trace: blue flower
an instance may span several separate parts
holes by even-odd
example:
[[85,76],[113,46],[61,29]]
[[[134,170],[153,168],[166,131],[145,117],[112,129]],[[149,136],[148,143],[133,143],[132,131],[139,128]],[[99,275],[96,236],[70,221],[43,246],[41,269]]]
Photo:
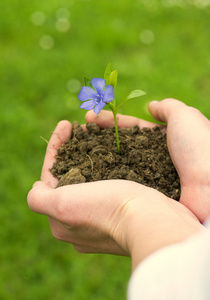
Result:
[[82,87],[78,96],[79,100],[81,101],[85,101],[80,106],[80,108],[84,109],[91,110],[94,108],[94,112],[97,114],[102,110],[106,103],[110,102],[115,99],[114,98],[114,94],[112,85],[107,85],[106,90],[105,87],[105,80],[101,78],[93,78],[91,81],[91,85],[92,85],[94,89],[90,88],[92,87],[84,86]]

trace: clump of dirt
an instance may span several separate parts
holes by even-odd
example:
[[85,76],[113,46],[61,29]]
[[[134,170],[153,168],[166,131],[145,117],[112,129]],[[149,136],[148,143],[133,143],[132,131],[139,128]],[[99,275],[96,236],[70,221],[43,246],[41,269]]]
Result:
[[166,134],[164,134],[159,126],[155,127],[154,129],[144,128],[140,130],[138,126],[130,128],[120,128],[119,131],[121,155],[117,152],[116,140],[114,127],[109,127],[101,130],[95,123],[86,123],[87,130],[83,131],[82,127],[77,122],[73,122],[73,128],[72,137],[65,142],[58,150],[56,161],[51,170],[52,174],[59,179],[58,187],[65,185],[97,181],[102,180],[119,179],[131,180],[144,185],[154,188],[169,197],[175,200],[179,200],[180,196],[180,181],[178,175],[169,155],[166,140]]

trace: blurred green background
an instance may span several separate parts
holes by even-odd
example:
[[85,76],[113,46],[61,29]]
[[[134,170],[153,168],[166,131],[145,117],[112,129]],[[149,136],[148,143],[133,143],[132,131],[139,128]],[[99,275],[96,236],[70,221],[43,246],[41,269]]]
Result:
[[78,254],[71,245],[57,241],[51,235],[47,218],[30,212],[27,206],[26,197],[34,181],[39,179],[46,146],[40,135],[48,140],[57,122],[63,119],[84,123],[85,111],[78,108],[80,104],[77,96],[83,82],[83,77],[102,77],[106,66],[110,62],[119,72],[118,86],[116,90],[117,99],[124,99],[132,89],[142,89],[148,93],[145,97],[126,103],[120,112],[151,120],[147,110],[147,105],[150,100],[160,100],[167,97],[173,97],[197,108],[210,119],[210,104],[209,100],[210,86],[210,0],[134,0],[130,1],[120,0],[38,0],[34,1],[20,0],[9,0],[0,2],[0,101],[1,105],[0,131],[1,135],[0,152],[1,204],[0,215],[1,224],[0,229],[1,242],[0,253],[0,300],[39,299],[63,299],[126,299],[127,284],[130,274],[130,259],[105,255],[90,255]]

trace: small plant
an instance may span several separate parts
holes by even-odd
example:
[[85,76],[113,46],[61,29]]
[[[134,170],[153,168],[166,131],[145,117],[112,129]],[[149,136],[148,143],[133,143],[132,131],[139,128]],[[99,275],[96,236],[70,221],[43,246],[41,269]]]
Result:
[[85,77],[84,81],[85,86],[82,87],[78,96],[79,100],[84,102],[80,106],[80,108],[88,110],[94,109],[94,112],[97,114],[103,109],[105,105],[109,106],[113,113],[114,118],[117,146],[118,153],[120,156],[120,148],[118,128],[117,121],[117,113],[120,107],[126,102],[131,99],[139,97],[145,95],[146,93],[140,90],[135,90],[131,92],[123,102],[116,106],[116,101],[114,93],[117,83],[118,75],[118,71],[112,69],[112,65],[108,64],[105,71],[104,75],[104,79],[102,78],[94,78],[91,80]]

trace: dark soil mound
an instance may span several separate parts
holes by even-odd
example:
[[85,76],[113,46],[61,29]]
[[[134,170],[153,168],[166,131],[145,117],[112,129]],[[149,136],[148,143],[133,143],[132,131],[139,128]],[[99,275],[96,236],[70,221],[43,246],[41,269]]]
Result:
[[87,131],[84,132],[78,123],[74,121],[73,128],[72,138],[67,140],[65,144],[58,149],[58,154],[56,157],[56,161],[51,170],[52,174],[60,180],[57,186],[102,180],[119,179],[131,180],[150,187],[154,188],[175,200],[179,200],[180,196],[180,183],[178,175],[170,157],[166,142],[166,136],[157,125],[152,131],[148,127],[141,130],[137,127],[119,129],[120,144],[121,150],[121,155],[118,155],[117,150],[115,134],[115,130],[112,126],[101,130],[96,124],[90,123],[86,123]]

